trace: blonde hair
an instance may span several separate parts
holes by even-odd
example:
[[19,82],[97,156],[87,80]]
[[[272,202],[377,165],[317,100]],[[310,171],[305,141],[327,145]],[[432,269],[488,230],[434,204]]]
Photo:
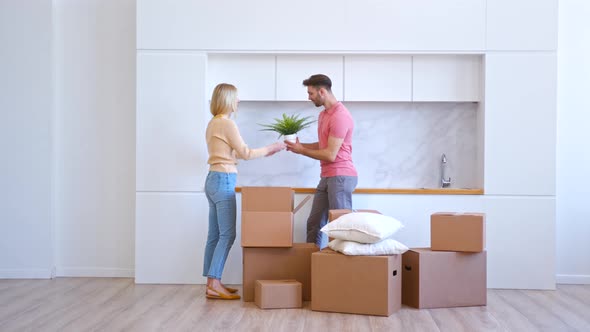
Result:
[[230,84],[225,83],[221,83],[216,86],[213,92],[211,99],[210,107],[210,111],[213,116],[216,116],[220,114],[228,114],[237,110],[237,88]]

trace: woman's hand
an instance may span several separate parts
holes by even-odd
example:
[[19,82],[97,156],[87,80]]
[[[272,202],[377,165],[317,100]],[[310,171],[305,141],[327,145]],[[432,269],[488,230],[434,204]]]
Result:
[[284,143],[282,142],[277,142],[267,146],[269,152],[265,155],[267,157],[272,155],[282,150],[286,147]]

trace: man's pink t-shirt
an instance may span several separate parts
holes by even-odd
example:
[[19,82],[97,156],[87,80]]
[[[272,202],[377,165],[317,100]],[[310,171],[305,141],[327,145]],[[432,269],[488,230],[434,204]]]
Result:
[[318,127],[319,149],[327,148],[328,144],[328,137],[331,136],[337,138],[344,139],[339,151],[338,152],[334,162],[320,161],[321,169],[321,177],[346,176],[357,176],[357,172],[353,164],[352,157],[352,139],[354,124],[351,114],[341,102],[338,102],[329,109],[325,109],[319,114]]

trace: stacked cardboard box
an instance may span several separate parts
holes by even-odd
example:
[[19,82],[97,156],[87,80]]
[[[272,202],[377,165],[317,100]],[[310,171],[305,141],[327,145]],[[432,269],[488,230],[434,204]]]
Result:
[[249,302],[254,301],[254,290],[256,280],[280,280],[291,279],[296,280],[302,283],[302,292],[303,300],[307,301],[311,300],[311,259],[312,253],[318,251],[318,247],[312,243],[294,243],[292,248],[261,248],[259,247],[243,248],[243,297],[244,301]]
[[402,302],[407,305],[418,308],[435,308],[486,305],[487,293],[486,270],[485,231],[485,215],[480,213],[450,213],[445,212],[431,214],[431,248],[414,248],[403,254],[402,262],[403,266],[402,297]]
[[[307,301],[311,299],[311,254],[319,249],[313,243],[293,243],[293,221],[294,215],[305,203],[307,199],[294,208],[294,191],[287,187],[242,187],[242,236],[243,258],[243,300],[247,302],[255,301],[265,308],[280,308],[293,307],[294,303],[291,297],[281,297],[276,294],[287,292],[290,294],[297,289],[292,283],[285,283],[284,280],[293,280],[301,283],[299,290],[300,297]],[[256,289],[257,281],[261,282],[257,292]],[[268,302],[267,298],[273,298],[276,300]],[[272,280],[283,280],[273,284]]]
[[485,250],[485,215],[481,213],[459,213],[439,212],[431,215],[431,250],[448,251],[471,252],[481,252]]
[[265,309],[288,308],[302,308],[302,284],[295,280],[257,280],[255,284],[255,302],[258,307]]
[[311,310],[320,311],[388,316],[401,308],[401,255],[381,256],[349,256],[327,249],[312,254],[312,294]]
[[[311,310],[320,311],[388,316],[401,308],[401,264],[402,260],[401,255],[381,256],[349,256],[327,249],[312,254],[312,268]],[[329,221],[333,220],[344,214],[352,212],[351,210],[331,210],[329,214]],[[362,210],[362,212],[380,213],[374,210]]]
[[242,247],[291,247],[293,243],[293,223],[294,201],[294,191],[288,187],[242,187],[242,224],[241,243]]

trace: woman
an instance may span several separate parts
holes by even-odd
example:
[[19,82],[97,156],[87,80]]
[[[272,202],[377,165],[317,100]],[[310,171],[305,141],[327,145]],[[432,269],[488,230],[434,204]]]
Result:
[[236,112],[238,104],[237,89],[232,85],[223,83],[216,86],[213,92],[210,109],[213,116],[208,125],[206,132],[206,138],[209,155],[208,163],[210,166],[205,185],[205,191],[209,204],[209,225],[207,242],[205,252],[203,276],[207,276],[207,288],[206,297],[214,299],[240,299],[236,289],[225,287],[221,281],[222,274],[227,257],[236,236],[236,207],[235,188],[237,172],[237,162],[236,157],[247,160],[271,155],[285,148],[284,143],[279,142],[257,149],[250,149],[244,142],[235,123],[230,118],[231,114]]

